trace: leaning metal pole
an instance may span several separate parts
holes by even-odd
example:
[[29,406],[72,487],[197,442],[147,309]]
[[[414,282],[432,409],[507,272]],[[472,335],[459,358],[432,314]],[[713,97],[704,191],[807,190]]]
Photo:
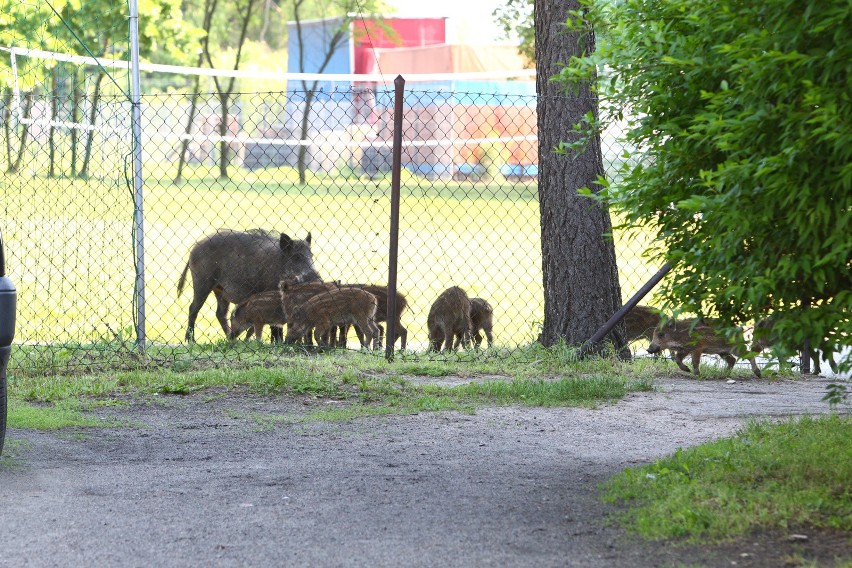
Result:
[[587,341],[582,346],[578,354],[578,358],[582,358],[586,356],[591,348],[601,341],[630,310],[633,309],[644,296],[653,289],[672,268],[667,261],[656,274],[647,282],[642,287],[636,294],[632,297]]
[[131,124],[133,143],[132,155],[133,167],[134,203],[133,231],[135,238],[135,267],[136,339],[139,350],[144,352],[146,341],[145,297],[143,201],[141,118],[141,94],[139,60],[139,39],[138,24],[139,16],[137,0],[129,0],[129,28],[131,65],[130,69],[131,81],[131,103],[132,107]]
[[396,335],[396,313],[398,242],[401,174],[401,147],[402,143],[403,105],[405,79],[399,74],[394,81],[395,90],[394,111],[393,117],[394,121],[392,157],[391,211],[389,245],[389,263],[386,328],[386,351],[385,356],[388,361],[393,361]]

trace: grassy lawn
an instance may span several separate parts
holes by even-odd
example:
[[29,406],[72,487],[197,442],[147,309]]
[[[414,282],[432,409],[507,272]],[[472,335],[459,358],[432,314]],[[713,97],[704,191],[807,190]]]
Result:
[[[172,184],[173,164],[147,164],[145,188],[145,299],[147,339],[154,344],[173,345],[182,343],[192,291],[177,296],[177,284],[193,243],[220,228],[247,229],[261,227],[278,230],[302,238],[311,231],[316,264],[326,280],[381,283],[387,280],[390,180],[320,176],[311,178],[305,187],[298,185],[292,168],[280,168],[251,172],[232,167],[233,181],[222,182],[209,167],[190,167],[180,184]],[[0,175],[0,192],[5,197],[0,222],[7,248],[8,270],[19,292],[17,340],[30,345],[61,345],[68,349],[131,336],[135,311],[131,191],[120,170],[86,180],[49,179],[36,175]],[[402,316],[414,351],[426,347],[426,316],[433,299],[449,285],[461,285],[472,296],[485,297],[495,308],[495,339],[501,347],[517,348],[535,340],[543,313],[539,214],[536,183],[432,181],[408,175],[403,176],[399,249],[399,289],[408,296],[410,310]],[[648,243],[647,235],[616,235],[623,295],[628,298],[656,269],[641,256]],[[215,342],[222,338],[211,297],[201,311],[195,333],[200,343]]]
[[838,529],[852,534],[852,416],[833,415],[819,418],[802,417],[776,423],[761,421],[751,422],[734,437],[677,452],[648,466],[626,470],[609,481],[604,488],[607,501],[622,503],[630,507],[618,517],[621,523],[644,537],[652,539],[684,538],[688,541],[715,541],[746,535],[751,531],[762,529],[803,530],[807,527]]

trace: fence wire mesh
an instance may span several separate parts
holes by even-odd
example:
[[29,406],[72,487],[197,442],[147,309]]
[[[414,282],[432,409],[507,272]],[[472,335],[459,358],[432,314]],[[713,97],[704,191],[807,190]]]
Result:
[[[388,278],[393,101],[393,91],[372,85],[260,93],[173,93],[143,96],[144,236],[144,306],[148,363],[166,365],[189,359],[228,363],[251,351],[272,359],[290,351],[269,343],[271,329],[266,325],[262,341],[230,343],[217,317],[216,289],[198,310],[192,345],[187,332],[194,287],[204,293],[204,281],[228,273],[241,282],[240,293],[225,291],[224,299],[241,301],[260,287],[274,297],[280,280],[305,274],[278,266],[274,258],[242,257],[233,243],[211,248],[188,265],[194,245],[225,231],[247,231],[280,254],[283,239],[309,242],[315,268],[322,281],[386,286]],[[48,83],[3,98],[2,229],[7,246],[8,268],[19,290],[17,365],[29,368],[115,368],[139,363],[134,344],[138,315],[135,262],[129,101],[123,95],[53,89]],[[420,89],[405,92],[397,284],[407,303],[399,321],[408,331],[406,354],[421,356],[429,346],[428,316],[433,303],[445,288],[460,286],[470,298],[483,298],[493,309],[493,347],[465,352],[471,357],[515,351],[536,341],[543,315],[535,96]],[[625,301],[658,269],[641,256],[649,244],[644,235],[614,235],[621,285]],[[624,153],[613,130],[602,137],[605,170],[612,177]],[[260,321],[277,323],[274,307],[256,298]],[[360,346],[352,333],[347,347]],[[186,268],[183,293],[177,289]]]

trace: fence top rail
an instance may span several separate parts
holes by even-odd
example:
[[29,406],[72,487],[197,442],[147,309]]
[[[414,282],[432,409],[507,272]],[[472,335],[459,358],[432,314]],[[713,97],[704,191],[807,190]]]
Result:
[[[147,63],[140,63],[140,71],[249,79],[309,81],[376,83],[391,84],[397,77],[380,74],[335,74],[313,73],[291,73],[272,71],[214,69]],[[520,69],[505,71],[491,71],[460,73],[414,73],[404,75],[407,82],[465,81],[478,80],[536,79],[536,69]],[[18,47],[0,46],[0,50],[10,53],[13,58],[19,56],[39,58],[85,65],[129,69],[129,62],[124,60],[97,58]]]

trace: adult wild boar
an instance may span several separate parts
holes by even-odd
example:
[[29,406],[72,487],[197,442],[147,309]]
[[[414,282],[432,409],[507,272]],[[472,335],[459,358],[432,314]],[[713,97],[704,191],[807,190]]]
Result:
[[303,240],[294,240],[284,233],[278,234],[259,229],[245,232],[220,230],[196,243],[191,250],[188,262],[178,284],[178,295],[182,292],[188,271],[192,274],[193,298],[189,311],[186,341],[194,341],[194,328],[198,313],[210,293],[214,293],[217,303],[216,316],[227,337],[230,333],[227,312],[230,303],[240,303],[257,293],[277,289],[280,281],[289,277],[301,282],[318,281],[320,277],[314,266],[311,248],[311,233]]

